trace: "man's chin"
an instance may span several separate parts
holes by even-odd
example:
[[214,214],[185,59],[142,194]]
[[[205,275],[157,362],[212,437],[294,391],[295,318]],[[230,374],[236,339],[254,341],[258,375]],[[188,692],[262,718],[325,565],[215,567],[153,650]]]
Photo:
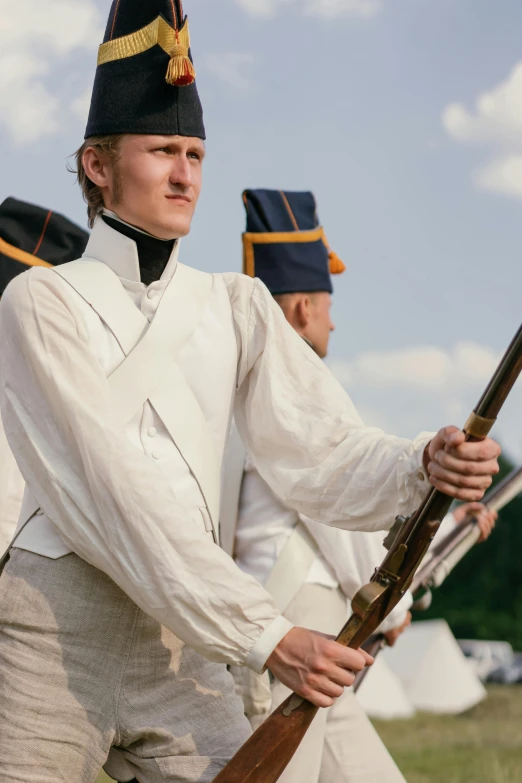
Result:
[[184,215],[169,215],[162,219],[158,219],[158,214],[147,214],[136,212],[128,213],[120,206],[116,205],[110,207],[119,218],[130,225],[148,233],[159,239],[166,240],[178,239],[187,236],[190,232],[192,216]]
[[190,232],[191,224],[184,221],[171,221],[157,226],[154,233],[158,238],[166,240],[179,239],[187,236]]

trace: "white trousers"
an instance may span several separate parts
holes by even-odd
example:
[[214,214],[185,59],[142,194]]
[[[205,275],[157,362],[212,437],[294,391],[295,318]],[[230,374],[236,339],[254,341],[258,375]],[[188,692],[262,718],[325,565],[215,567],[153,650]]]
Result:
[[94,783],[102,764],[114,780],[129,781],[135,777],[139,783],[210,783],[251,733],[225,666],[207,661],[140,610],[108,577],[73,554],[53,560],[14,548],[0,580],[0,782],[10,783]]
[[[358,702],[352,689],[347,689],[331,708],[320,710],[294,757],[280,779],[280,783],[379,783],[406,783],[404,778]],[[346,599],[339,590],[310,584],[304,585],[285,613],[286,617],[297,626],[306,627],[326,633],[337,634],[347,619]],[[274,710],[289,694],[290,690],[280,683],[275,681],[272,688]]]

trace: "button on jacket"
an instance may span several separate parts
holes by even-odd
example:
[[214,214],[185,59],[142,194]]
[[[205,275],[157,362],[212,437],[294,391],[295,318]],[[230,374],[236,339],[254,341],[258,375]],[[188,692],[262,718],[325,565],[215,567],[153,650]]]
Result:
[[[116,339],[89,305],[52,270],[35,268],[13,280],[0,302],[0,402],[7,438],[31,493],[45,514],[32,521],[16,546],[51,557],[72,551],[107,574],[146,612],[203,655],[215,661],[247,665],[260,672],[272,650],[292,626],[278,613],[270,596],[253,578],[243,573],[213,541],[200,488],[158,415],[148,403],[126,428],[119,423],[107,376],[124,358]],[[292,329],[262,283],[237,274],[212,275],[212,292],[199,323],[175,360],[204,413],[218,453],[222,457],[232,412],[242,437],[262,477],[286,504],[321,522],[350,529],[378,529],[390,526],[390,507],[402,513],[416,504],[424,489],[417,477],[426,440],[406,441],[365,426],[344,390]],[[176,266],[177,247],[162,277],[148,288],[141,283],[136,244],[98,219],[85,254],[110,266],[134,303],[151,321]]]

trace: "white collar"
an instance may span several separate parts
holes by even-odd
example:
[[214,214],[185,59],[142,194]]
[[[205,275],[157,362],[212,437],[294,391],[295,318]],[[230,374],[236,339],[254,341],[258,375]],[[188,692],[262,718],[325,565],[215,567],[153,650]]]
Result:
[[[112,228],[99,216],[96,220],[83,256],[100,261],[110,267],[120,278],[137,283],[141,283],[141,279],[137,247],[134,241]],[[179,255],[180,240],[176,240],[175,244],[170,258],[160,279],[165,282],[171,279],[176,269]],[[113,212],[105,211],[109,216],[122,222]]]

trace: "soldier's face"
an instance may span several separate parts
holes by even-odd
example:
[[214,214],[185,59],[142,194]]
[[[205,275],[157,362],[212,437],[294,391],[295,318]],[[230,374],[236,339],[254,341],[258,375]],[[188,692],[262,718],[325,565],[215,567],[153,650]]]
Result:
[[331,307],[332,301],[329,292],[319,292],[310,296],[309,313],[308,323],[303,331],[304,335],[311,341],[317,354],[324,359],[327,355],[330,336],[335,327],[331,319]]
[[202,166],[205,153],[204,143],[200,139],[178,136],[126,135],[122,137],[118,160],[109,173],[106,206],[116,212],[121,219],[159,238],[170,239],[182,237],[188,234],[201,189],[202,181]]

